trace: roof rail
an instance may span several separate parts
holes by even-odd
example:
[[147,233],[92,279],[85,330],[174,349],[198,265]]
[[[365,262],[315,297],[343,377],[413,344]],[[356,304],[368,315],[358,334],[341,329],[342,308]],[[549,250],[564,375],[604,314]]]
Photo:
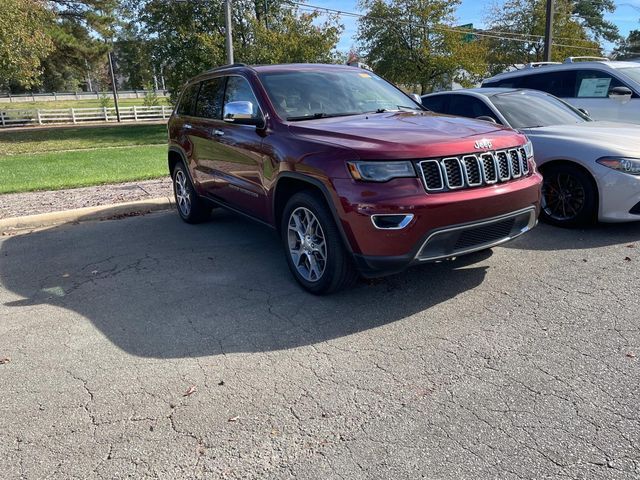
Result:
[[207,71],[207,73],[219,70],[235,67],[247,67],[248,65],[244,63],[234,63],[232,64],[228,64],[216,67],[213,68]]
[[525,64],[524,68],[527,69],[534,68],[538,68],[543,66],[548,65],[560,64],[560,62],[532,62]]
[[581,61],[610,61],[610,59],[605,57],[587,56],[577,56],[575,57],[569,57],[565,59],[564,63],[575,63],[576,60]]

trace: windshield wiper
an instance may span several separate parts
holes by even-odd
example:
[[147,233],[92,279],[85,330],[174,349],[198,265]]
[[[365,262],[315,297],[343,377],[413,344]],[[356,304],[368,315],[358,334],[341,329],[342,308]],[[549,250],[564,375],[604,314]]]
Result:
[[296,116],[292,116],[285,118],[289,121],[299,121],[316,119],[325,118],[339,117],[344,116],[349,116],[361,114],[361,112],[353,112],[333,113],[329,114],[324,112],[318,112],[308,115]]

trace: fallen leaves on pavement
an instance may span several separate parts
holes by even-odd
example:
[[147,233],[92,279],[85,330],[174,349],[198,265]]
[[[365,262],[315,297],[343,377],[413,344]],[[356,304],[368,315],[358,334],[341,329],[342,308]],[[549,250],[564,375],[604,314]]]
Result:
[[3,357],[5,358],[0,358],[0,365],[6,364],[11,362],[11,358],[9,357]]
[[240,417],[239,416],[235,416],[230,418],[229,417],[228,422],[236,422],[238,421]]
[[197,389],[196,385],[191,385],[186,391],[183,395],[184,397],[189,396],[196,392],[197,390]]

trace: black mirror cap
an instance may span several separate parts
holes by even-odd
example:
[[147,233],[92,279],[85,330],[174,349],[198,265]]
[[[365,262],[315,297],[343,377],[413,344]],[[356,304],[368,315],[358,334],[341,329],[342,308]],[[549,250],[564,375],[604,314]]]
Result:
[[615,87],[611,89],[609,93],[610,95],[619,96],[629,96],[633,94],[632,90],[627,87],[621,86],[617,87]]

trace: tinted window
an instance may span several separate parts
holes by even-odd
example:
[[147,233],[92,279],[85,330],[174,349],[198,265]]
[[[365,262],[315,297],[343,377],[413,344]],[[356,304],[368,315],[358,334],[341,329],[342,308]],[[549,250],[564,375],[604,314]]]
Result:
[[490,82],[486,82],[482,84],[482,87],[499,88],[520,88],[523,83],[523,77],[516,77],[502,80],[498,80]]
[[575,71],[558,71],[556,72],[540,73],[523,77],[519,87],[544,91],[558,97],[574,97],[575,81],[576,76]]
[[550,95],[541,92],[527,91],[514,92],[492,95],[491,100],[494,105],[506,119],[512,128],[526,128],[581,123],[589,120],[564,102]]
[[579,98],[607,98],[611,89],[616,87],[625,86],[617,79],[613,77],[608,73],[595,70],[577,70],[576,81],[575,96]]
[[450,95],[449,105],[447,111],[448,114],[472,118],[476,118],[480,116],[487,116],[495,118],[495,116],[482,100],[465,95]]
[[185,115],[192,115],[194,110],[194,106],[197,96],[200,83],[196,83],[186,87],[182,94],[180,99],[180,103],[177,110],[178,114]]
[[198,97],[195,111],[195,115],[199,117],[213,119],[222,119],[222,101],[224,89],[224,77],[219,77],[203,81]]
[[230,102],[241,101],[251,102],[253,106],[253,117],[259,117],[259,109],[258,102],[248,82],[245,78],[237,76],[228,76],[224,99],[225,104]]
[[422,102],[423,106],[430,110],[434,112],[441,113],[446,113],[447,95],[437,95],[439,96],[434,96],[422,98]]

